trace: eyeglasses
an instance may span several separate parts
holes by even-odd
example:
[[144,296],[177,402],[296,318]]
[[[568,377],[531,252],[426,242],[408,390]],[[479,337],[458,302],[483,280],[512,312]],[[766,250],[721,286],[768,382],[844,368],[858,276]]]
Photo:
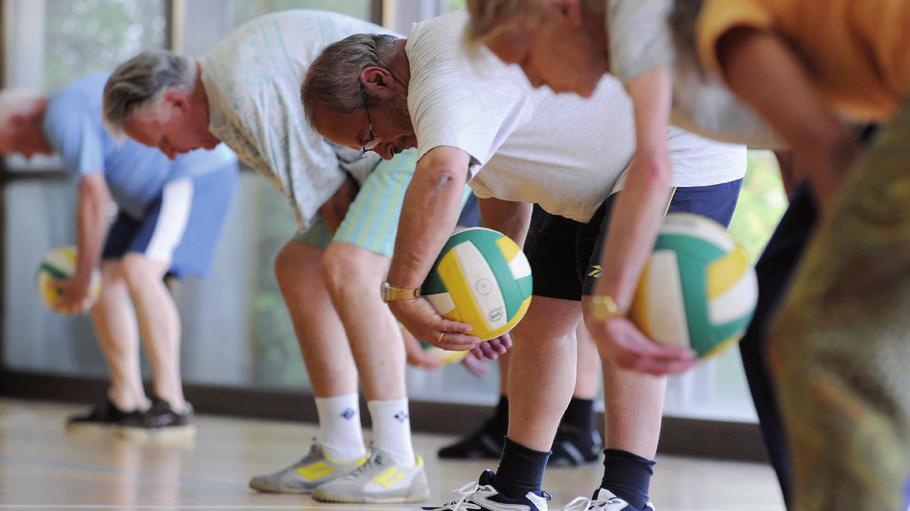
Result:
[[364,155],[368,152],[375,150],[382,142],[382,138],[376,136],[372,125],[369,108],[367,104],[364,88],[361,85],[361,90],[364,108],[365,109],[368,121],[369,139],[362,145],[362,155]]

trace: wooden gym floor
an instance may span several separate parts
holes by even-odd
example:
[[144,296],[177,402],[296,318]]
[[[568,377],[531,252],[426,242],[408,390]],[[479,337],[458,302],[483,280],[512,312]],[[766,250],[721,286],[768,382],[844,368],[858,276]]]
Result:
[[[106,433],[88,434],[66,434],[63,422],[68,415],[84,411],[83,407],[23,401],[0,400],[0,509],[67,510],[71,509],[124,510],[194,509],[219,510],[351,510],[358,506],[320,504],[301,496],[257,494],[247,488],[248,477],[283,467],[303,455],[317,429],[311,425],[203,416],[197,418],[197,437],[191,445],[126,442]],[[772,470],[766,465],[661,456],[652,485],[652,498],[658,511],[773,511],[784,509]],[[451,491],[478,477],[481,470],[495,462],[439,462],[434,452],[452,438],[444,436],[419,434],[415,436],[415,445],[426,460],[433,496],[426,505],[450,501]],[[586,468],[550,470],[544,486],[554,496],[549,508],[556,511],[577,495],[590,496],[601,476],[600,466]],[[396,511],[415,506],[360,506],[377,511]]]

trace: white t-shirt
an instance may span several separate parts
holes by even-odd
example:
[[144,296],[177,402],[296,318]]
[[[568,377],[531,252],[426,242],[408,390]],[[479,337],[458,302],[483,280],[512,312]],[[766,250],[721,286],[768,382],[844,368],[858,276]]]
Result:
[[[518,67],[504,65],[489,55],[474,63],[462,48],[463,31],[467,18],[464,12],[457,12],[414,25],[405,49],[410,65],[408,104],[417,139],[420,158],[434,147],[449,146],[464,150],[471,158],[471,187],[477,196],[538,204],[547,212],[582,222],[588,221],[608,195],[618,189],[635,147],[632,105],[619,82],[611,77],[605,77],[590,100],[567,94],[557,95],[545,89],[534,90]],[[722,183],[741,178],[745,172],[746,159],[745,148],[711,142],[671,126],[669,133],[669,145],[674,167],[673,186],[697,186]]]
[[[696,58],[689,48],[675,48],[669,21],[674,5],[673,0],[607,0],[605,25],[609,35],[610,71],[623,82],[627,82],[638,75],[655,67],[664,66],[674,74],[672,122],[678,126],[712,139],[732,143],[744,144],[754,148],[780,148],[785,146],[781,137],[747,105],[741,102],[720,82],[701,73]],[[695,24],[693,19],[678,22]]]
[[321,205],[329,199],[343,182],[347,171],[361,183],[380,160],[373,154],[362,159],[358,151],[332,144],[321,137],[307,122],[300,97],[300,90],[309,65],[327,45],[356,33],[388,33],[382,27],[350,17],[322,11],[293,10],[259,17],[239,27],[200,60],[201,76],[208,97],[211,132],[235,151],[243,163],[267,177],[275,187],[290,199],[301,228],[308,227]]

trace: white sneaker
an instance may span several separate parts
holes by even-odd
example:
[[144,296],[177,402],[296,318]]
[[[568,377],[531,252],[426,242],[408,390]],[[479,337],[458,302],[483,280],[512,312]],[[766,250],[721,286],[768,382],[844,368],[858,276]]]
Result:
[[[569,502],[563,509],[563,511],[630,511],[634,509],[630,506],[628,502],[609,491],[603,488],[599,488],[595,493],[593,499],[582,497],[578,497]],[[647,502],[645,508],[654,511],[656,510],[651,502]]]
[[367,455],[355,461],[346,463],[332,458],[325,453],[319,443],[314,441],[309,453],[298,462],[277,472],[252,478],[248,484],[251,488],[261,492],[278,493],[309,494],[320,485],[347,475],[356,470],[366,461]]
[[479,481],[469,483],[453,492],[461,496],[457,499],[437,507],[423,507],[423,511],[548,511],[547,501],[551,499],[549,493],[542,491],[538,494],[534,492],[527,492],[524,497],[513,499],[501,494],[493,485],[494,473],[486,469],[480,476]]
[[429,488],[421,457],[417,455],[415,465],[408,467],[396,465],[389,455],[380,450],[374,450],[365,463],[352,473],[319,486],[312,495],[315,500],[323,502],[348,503],[356,504],[363,503],[396,503],[419,502],[429,497]]

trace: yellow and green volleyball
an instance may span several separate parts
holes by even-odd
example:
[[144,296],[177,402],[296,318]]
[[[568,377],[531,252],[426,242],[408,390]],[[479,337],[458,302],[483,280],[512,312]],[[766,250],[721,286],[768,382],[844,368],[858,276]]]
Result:
[[[78,259],[77,248],[71,245],[64,245],[51,250],[41,262],[36,273],[37,291],[43,303],[51,310],[55,312],[63,312],[59,306],[60,294],[55,286],[56,280],[64,280],[72,278],[75,272]],[[89,295],[80,312],[85,312],[93,306],[100,294],[101,285],[100,272],[94,270],[89,289]]]
[[494,230],[483,228],[470,228],[454,233],[444,246],[421,289],[421,293],[437,310],[445,318],[470,324],[473,328],[471,334],[485,341],[498,337],[509,331],[522,319],[530,304],[532,292],[532,277],[529,263],[518,245],[508,237]]
[[442,364],[450,364],[459,362],[465,358],[469,353],[468,351],[452,351],[443,349],[423,341],[419,341],[421,348],[427,356],[428,355]]
[[631,319],[647,336],[661,343],[690,347],[700,358],[714,355],[739,340],[751,320],[758,296],[756,275],[746,253],[729,235],[722,225],[698,215],[677,213],[667,215],[661,227],[652,253],[642,273],[630,312]]

